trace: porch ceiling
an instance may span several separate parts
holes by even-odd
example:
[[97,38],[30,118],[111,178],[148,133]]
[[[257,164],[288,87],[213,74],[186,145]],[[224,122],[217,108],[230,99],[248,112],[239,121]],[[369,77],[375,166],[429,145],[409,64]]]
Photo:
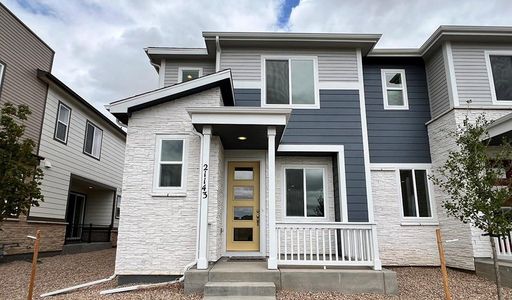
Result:
[[280,141],[289,118],[292,109],[254,108],[228,107],[217,107],[215,108],[189,108],[188,112],[197,131],[202,132],[204,126],[211,126],[213,135],[219,136],[225,149],[268,149],[267,127],[276,127],[276,141]]

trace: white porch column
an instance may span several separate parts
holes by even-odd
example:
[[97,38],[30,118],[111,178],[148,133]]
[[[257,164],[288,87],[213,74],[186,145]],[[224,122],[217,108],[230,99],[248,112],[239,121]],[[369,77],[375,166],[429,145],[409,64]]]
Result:
[[269,248],[268,269],[277,269],[277,248],[276,225],[275,191],[275,142],[276,131],[275,127],[268,127],[267,131],[268,139],[268,176],[269,180],[268,187],[269,196],[268,194],[269,207],[268,212],[269,226],[268,230],[269,240]]
[[209,160],[210,154],[211,126],[204,126],[203,130],[201,166],[201,189],[200,210],[199,243],[197,269],[208,269],[208,216],[209,182]]

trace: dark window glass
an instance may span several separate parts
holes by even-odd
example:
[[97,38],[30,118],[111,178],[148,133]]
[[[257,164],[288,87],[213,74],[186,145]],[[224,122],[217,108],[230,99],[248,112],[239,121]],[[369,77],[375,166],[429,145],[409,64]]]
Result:
[[290,217],[298,216],[300,217],[304,217],[304,190],[303,169],[286,169],[286,215]]
[[313,61],[309,59],[303,60],[296,59],[291,61],[291,70],[292,74],[291,78],[292,82],[292,104],[314,104],[315,100],[314,77],[314,68]]
[[199,70],[182,70],[182,82],[190,81],[191,80],[195,79],[199,77]]
[[67,127],[67,126],[59,122],[57,122],[56,138],[60,140],[65,142],[66,141]]
[[324,207],[323,174],[323,169],[306,169],[306,185],[307,207],[307,217],[324,217]]
[[92,155],[93,148],[94,132],[95,129],[94,126],[88,123],[87,126],[85,142],[85,152]]
[[253,220],[253,208],[251,207],[235,207],[234,210],[234,219],[237,220]]
[[253,178],[253,168],[249,167],[236,167],[234,171],[234,179],[237,180],[252,180]]
[[496,95],[497,100],[504,101],[512,101],[512,56],[501,56],[491,55],[490,58],[492,73]]
[[289,104],[289,66],[287,60],[265,60],[266,72],[266,104]]
[[181,164],[161,164],[160,175],[160,187],[180,187],[181,185],[181,171],[182,167]]
[[161,157],[161,161],[182,161],[183,141],[184,140],[162,140]]
[[431,211],[429,198],[428,183],[427,175],[425,170],[415,170],[416,192],[418,200],[418,204],[419,214],[420,217],[431,217]]
[[413,175],[411,170],[400,170],[400,176],[402,196],[403,211],[404,217],[416,217],[416,208],[414,192],[413,181]]
[[234,241],[253,241],[253,232],[252,228],[234,228]]

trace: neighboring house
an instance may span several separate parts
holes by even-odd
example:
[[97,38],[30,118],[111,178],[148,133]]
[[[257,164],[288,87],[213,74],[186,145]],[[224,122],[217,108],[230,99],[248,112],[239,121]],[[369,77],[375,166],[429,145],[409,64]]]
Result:
[[483,112],[495,119],[511,112],[512,64],[512,27],[464,27],[442,26],[418,49],[373,49],[381,35],[354,34],[251,33],[203,32],[206,48],[179,48],[149,47],[146,52],[159,74],[160,89],[110,103],[109,110],[127,126],[127,143],[116,269],[117,275],[182,275],[187,264],[195,264],[198,270],[209,268],[209,263],[226,256],[266,256],[268,270],[290,265],[307,266],[369,266],[380,271],[381,266],[440,265],[434,229],[441,226],[445,239],[459,239],[446,245],[448,266],[473,270],[475,257],[489,257],[488,239],[470,226],[445,216],[442,206],[443,193],[433,186],[428,177],[446,158],[446,153],[456,146],[448,135],[468,112],[466,101],[472,99],[470,116]]
[[4,75],[0,87],[0,103],[28,104],[33,113],[27,122],[26,136],[31,138],[37,145],[37,153],[41,160],[41,167],[44,173],[41,188],[44,200],[38,207],[31,207],[27,216],[22,215],[17,218],[10,218],[4,221],[0,233],[0,255],[12,255],[32,252],[33,241],[26,236],[33,235],[38,228],[42,231],[41,251],[52,252],[63,250],[64,244],[103,242],[102,246],[109,247],[116,239],[119,214],[117,209],[120,202],[126,133],[118,126],[56,78],[50,72],[54,52],[0,3],[0,45],[0,77]]

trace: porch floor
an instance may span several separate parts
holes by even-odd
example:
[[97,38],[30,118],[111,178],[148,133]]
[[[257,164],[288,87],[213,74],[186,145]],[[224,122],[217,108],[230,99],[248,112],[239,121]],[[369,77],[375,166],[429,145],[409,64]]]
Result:
[[208,270],[198,270],[194,267],[185,273],[184,287],[186,293],[203,292],[205,285],[209,282],[267,282],[275,284],[276,289],[283,289],[295,291],[333,291],[345,293],[367,293],[396,294],[398,290],[396,273],[389,270],[376,271],[370,268],[362,267],[330,267],[326,269],[319,267],[305,267],[301,266],[287,267],[280,266],[277,270],[268,270],[266,261],[254,261],[246,260],[234,261],[227,258],[222,258],[218,261],[210,264]]

